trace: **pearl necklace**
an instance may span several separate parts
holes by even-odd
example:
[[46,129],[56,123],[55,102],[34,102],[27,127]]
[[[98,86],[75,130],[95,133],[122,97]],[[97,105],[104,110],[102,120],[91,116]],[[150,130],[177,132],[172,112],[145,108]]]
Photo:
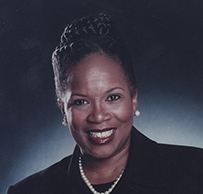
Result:
[[112,192],[112,191],[115,187],[121,178],[125,169],[126,168],[124,168],[118,177],[107,191],[103,192],[99,193],[101,192],[96,191],[87,178],[83,170],[81,159],[81,155],[79,158],[79,167],[81,176],[84,181],[88,187],[92,192],[94,194],[108,194]]

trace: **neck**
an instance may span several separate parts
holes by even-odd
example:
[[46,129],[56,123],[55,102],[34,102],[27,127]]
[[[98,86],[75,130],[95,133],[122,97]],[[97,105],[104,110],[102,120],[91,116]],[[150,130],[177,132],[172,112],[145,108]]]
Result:
[[125,167],[127,163],[129,153],[129,149],[130,143],[129,141],[125,148],[118,153],[111,157],[103,159],[98,159],[93,157],[93,156],[85,154],[83,154],[82,159],[82,165],[86,176],[92,185],[93,184],[101,184],[111,182],[117,179],[117,178],[122,171]]

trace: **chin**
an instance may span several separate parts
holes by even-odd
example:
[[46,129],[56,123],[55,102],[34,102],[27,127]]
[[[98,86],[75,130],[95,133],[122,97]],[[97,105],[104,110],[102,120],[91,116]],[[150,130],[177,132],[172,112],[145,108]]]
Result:
[[88,150],[81,152],[85,155],[89,155],[90,157],[94,157],[93,158],[102,160],[107,159],[115,155],[116,155],[113,151],[108,149],[109,148],[98,148],[100,149],[95,148],[94,150]]

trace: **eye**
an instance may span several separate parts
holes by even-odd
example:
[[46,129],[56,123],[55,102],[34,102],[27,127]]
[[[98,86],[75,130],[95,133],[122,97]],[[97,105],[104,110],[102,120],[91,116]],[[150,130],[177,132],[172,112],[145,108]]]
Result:
[[108,95],[107,101],[116,101],[120,99],[121,97],[118,95],[110,95],[109,97]]
[[85,100],[83,99],[82,99],[78,99],[74,101],[73,104],[79,106],[84,105],[89,103]]

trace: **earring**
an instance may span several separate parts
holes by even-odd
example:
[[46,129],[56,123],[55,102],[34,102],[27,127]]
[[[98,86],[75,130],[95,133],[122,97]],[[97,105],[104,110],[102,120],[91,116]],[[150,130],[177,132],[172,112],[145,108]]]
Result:
[[64,116],[63,120],[62,125],[67,126],[68,124],[66,118]]
[[135,116],[139,116],[140,115],[140,111],[136,110],[134,114]]

